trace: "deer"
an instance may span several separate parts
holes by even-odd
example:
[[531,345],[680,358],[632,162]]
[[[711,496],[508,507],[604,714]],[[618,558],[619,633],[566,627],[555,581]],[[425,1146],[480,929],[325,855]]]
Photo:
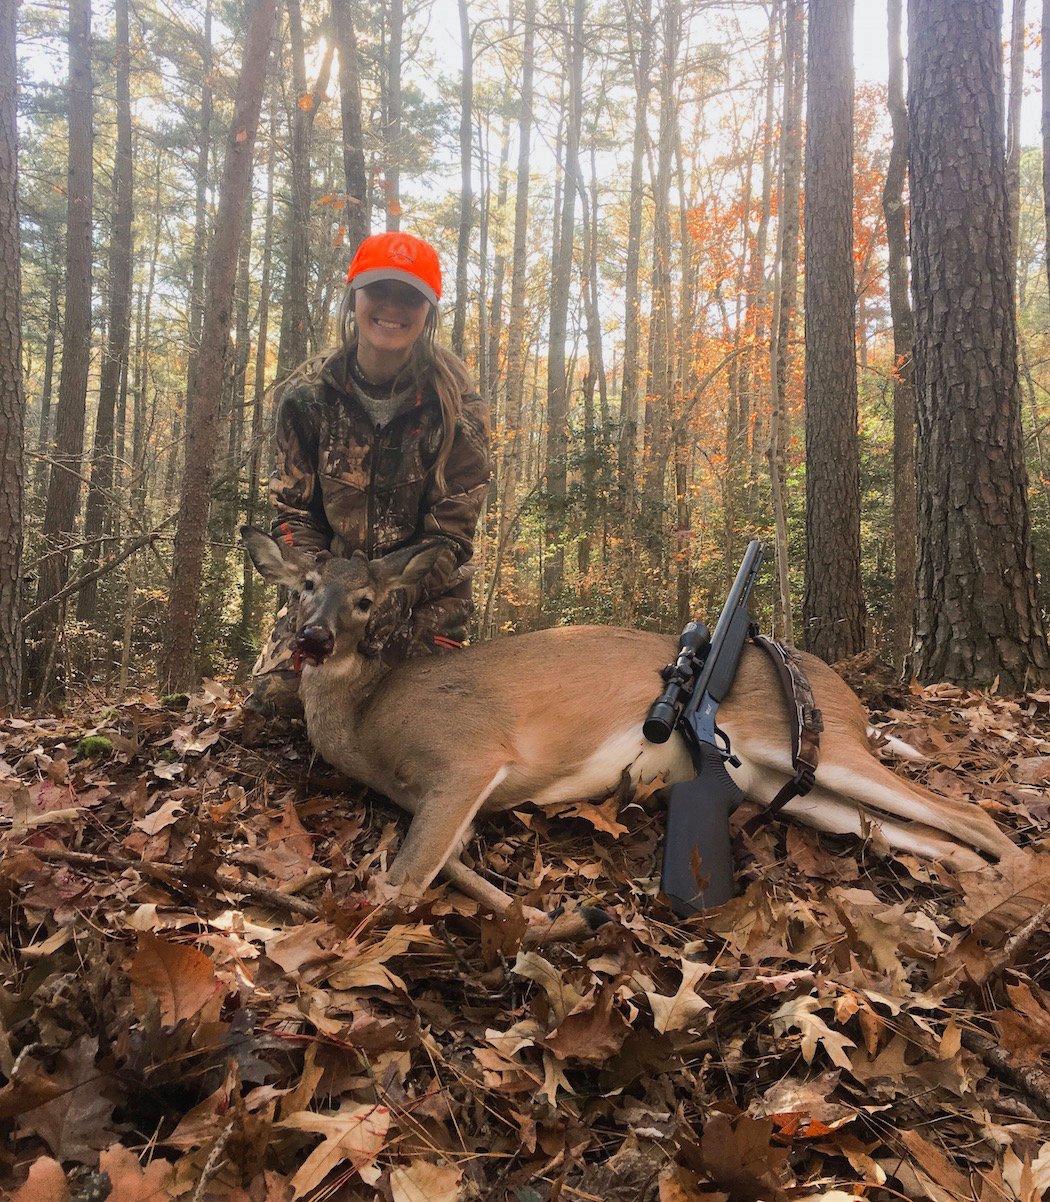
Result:
[[[447,544],[439,540],[415,544],[372,560],[359,550],[348,558],[306,552],[248,525],[240,530],[248,553],[264,579],[290,589],[300,608],[295,648],[302,661],[301,693],[309,743],[329,765],[374,790],[411,815],[409,830],[386,872],[386,897],[418,898],[440,873],[483,908],[502,915],[515,900],[461,860],[476,818],[529,804],[542,808],[611,794],[627,774],[633,786],[662,776],[667,787],[696,773],[688,748],[677,732],[663,745],[647,742],[642,723],[661,684],[659,672],[678,653],[676,637],[649,631],[592,625],[561,626],[502,637],[438,656],[415,658],[390,666],[361,649],[371,610],[392,590],[424,581]],[[972,872],[1016,850],[1010,839],[977,804],[945,797],[900,777],[875,757],[869,742],[867,713],[857,695],[833,669],[813,655],[800,653],[825,725],[814,789],[786,805],[782,814],[821,832],[862,837],[877,830],[890,848]],[[762,807],[792,774],[788,705],[768,655],[748,644],[718,718],[739,763],[726,767],[746,798]],[[579,936],[593,926],[594,916],[584,908],[556,918],[529,907],[525,944]]]

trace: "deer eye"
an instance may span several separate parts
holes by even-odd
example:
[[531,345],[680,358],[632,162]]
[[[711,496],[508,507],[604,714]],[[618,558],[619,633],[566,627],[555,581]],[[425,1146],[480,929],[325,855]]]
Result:
[[356,607],[363,612],[367,612],[373,606],[373,600],[367,596],[363,596],[357,600]]
[[315,581],[310,578],[306,578],[302,584],[302,591],[309,592],[314,590],[316,586]]

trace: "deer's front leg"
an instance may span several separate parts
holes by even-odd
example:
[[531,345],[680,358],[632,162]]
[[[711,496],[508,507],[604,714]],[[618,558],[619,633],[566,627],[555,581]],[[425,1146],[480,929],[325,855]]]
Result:
[[420,802],[412,819],[408,833],[389,870],[388,879],[391,885],[417,894],[423,892],[452,856],[457,857],[476,815],[492,793],[505,778],[509,770],[504,764],[486,780],[473,782],[452,792],[444,788],[430,794]]

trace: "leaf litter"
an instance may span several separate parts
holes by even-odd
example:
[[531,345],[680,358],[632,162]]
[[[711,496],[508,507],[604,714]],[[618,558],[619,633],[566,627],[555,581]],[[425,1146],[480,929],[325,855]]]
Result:
[[942,685],[903,693],[858,662],[851,673],[882,730],[921,749],[924,762],[894,761],[897,770],[989,809],[1019,846],[1012,862],[964,874],[866,843],[776,824],[748,840],[734,818],[741,893],[720,911],[679,922],[658,895],[663,813],[655,785],[566,805],[558,815],[524,809],[483,824],[467,856],[524,904],[548,910],[578,902],[600,907],[612,918],[585,942],[523,950],[521,910],[495,918],[445,884],[433,887],[411,911],[374,905],[367,886],[395,854],[408,820],[312,757],[300,729],[267,729],[216,681],[189,701],[143,695],[102,712],[0,721],[0,1189],[18,1202],[321,1201],[740,1202],[864,1198],[1036,1202],[1050,1190],[1050,798],[1050,694],[1014,701]]

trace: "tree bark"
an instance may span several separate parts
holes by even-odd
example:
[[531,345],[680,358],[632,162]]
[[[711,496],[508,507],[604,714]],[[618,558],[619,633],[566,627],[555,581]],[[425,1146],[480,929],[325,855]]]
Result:
[[789,568],[789,543],[787,492],[787,448],[788,432],[787,387],[791,366],[791,341],[797,304],[802,131],[802,109],[805,85],[804,20],[803,0],[787,0],[784,33],[784,110],[781,134],[781,180],[778,228],[778,269],[774,299],[770,356],[771,402],[769,464],[774,522],[777,589],[773,625],[779,639],[793,642],[793,622]]
[[[114,165],[112,228],[109,255],[109,281],[110,285],[108,334],[102,362],[91,471],[84,526],[84,568],[87,572],[102,555],[101,536],[114,480],[114,417],[127,363],[130,331],[133,199],[133,157],[130,94],[130,61],[128,0],[116,0],[115,68],[117,132]],[[77,616],[81,621],[94,622],[97,604],[97,581],[93,581],[78,594]]]
[[38,438],[38,458],[34,472],[35,487],[38,494],[46,496],[47,482],[47,465],[45,457],[49,454],[52,439],[51,418],[55,353],[60,320],[60,277],[57,270],[51,275],[43,376],[41,392]]
[[18,210],[18,169],[16,37],[17,5],[0,5],[0,711],[16,709],[20,701],[22,668],[21,588],[22,582],[22,548],[25,480],[24,441],[25,402],[22,367],[20,241]]
[[404,0],[390,0],[390,35],[388,49],[386,77],[386,99],[387,121],[385,145],[385,180],[387,231],[400,230],[401,207],[400,200],[400,173],[402,102],[401,85]]
[[1050,678],[1050,656],[1037,598],[1023,452],[1012,263],[1003,133],[1002,0],[972,0],[964,6],[945,0],[909,0],[909,116],[913,286],[916,322],[915,367],[918,407],[918,570],[914,668],[921,681],[949,680],[974,688],[998,684],[1011,692]]
[[1009,90],[1007,114],[1007,183],[1009,224],[1011,243],[1011,263],[1015,298],[1017,293],[1017,264],[1021,190],[1021,110],[1023,95],[1025,0],[1013,0],[1011,14]]
[[893,139],[883,195],[888,247],[888,281],[894,345],[893,397],[894,529],[894,577],[893,654],[895,663],[903,668],[910,649],[915,599],[916,541],[914,344],[914,321],[909,294],[908,239],[907,220],[903,194],[908,162],[908,119],[903,80],[902,25],[902,0],[888,0],[888,42],[889,58],[888,103],[892,124]]
[[186,396],[193,395],[201,337],[201,328],[205,274],[205,256],[208,238],[208,215],[207,200],[208,166],[212,145],[213,89],[212,0],[206,0],[201,55],[201,105],[197,160],[194,173],[196,192],[194,234],[191,268]]
[[859,456],[857,438],[857,395],[855,349],[855,305],[852,220],[853,67],[852,62],[853,0],[811,0],[809,11],[805,229],[806,247],[805,302],[806,375],[806,528],[805,647],[830,663],[862,650],[865,643],[865,613],[860,568]]
[[361,86],[358,48],[351,4],[353,0],[331,0],[334,39],[339,53],[339,71],[343,138],[342,143],[346,193],[345,227],[347,259],[352,259],[361,241],[370,234],[371,207],[364,151]]
[[282,299],[277,372],[280,381],[307,358],[310,339],[310,314],[309,310],[310,278],[311,156],[315,115],[327,91],[335,43],[328,42],[313,89],[308,89],[305,64],[305,49],[300,0],[287,0],[293,69],[294,105],[291,112],[290,177],[290,200],[286,229],[286,263]]
[[169,606],[168,636],[160,675],[168,689],[187,687],[194,678],[193,649],[218,418],[219,394],[228,347],[236,270],[261,102],[276,17],[276,0],[253,0],[225,157],[206,297],[198,388],[190,402],[187,418],[186,455],[174,552],[173,584]]
[[464,353],[464,338],[466,319],[468,263],[473,209],[472,170],[473,68],[473,48],[467,0],[458,0],[458,4],[462,57],[460,100],[460,154],[461,180],[456,271],[456,293],[451,340],[453,350],[462,357]]
[[563,182],[558,253],[553,263],[548,352],[548,429],[546,462],[547,508],[545,531],[549,555],[544,580],[544,598],[551,611],[557,608],[564,583],[564,552],[565,514],[567,495],[568,405],[569,384],[566,368],[566,341],[575,218],[575,176],[581,126],[583,53],[582,37],[584,0],[572,0],[571,25],[564,31],[567,55],[566,126],[562,177]]
[[1050,0],[1043,0],[1041,35],[1041,77],[1042,95],[1041,124],[1042,128],[1044,207],[1045,248],[1044,255],[1047,269],[1048,287],[1050,287]]
[[624,354],[621,390],[621,421],[618,463],[618,482],[622,515],[629,533],[635,502],[639,401],[639,352],[640,301],[639,292],[643,204],[643,167],[646,145],[652,45],[650,30],[651,2],[646,0],[635,26],[631,0],[626,0],[625,11],[629,34],[636,29],[641,33],[635,59],[635,96],[633,149],[630,184],[628,230],[626,253]]
[[[515,206],[507,344],[507,374],[503,462],[498,546],[504,546],[515,508],[523,452],[521,428],[528,340],[525,333],[526,279],[530,157],[533,115],[535,19],[535,0],[525,0],[523,19],[523,46],[520,113],[518,127],[518,152],[515,187]],[[495,572],[499,572],[502,561],[498,559]]]
[[[75,527],[79,499],[91,333],[92,232],[92,135],[91,0],[69,0],[69,70],[68,103],[69,147],[67,192],[66,289],[62,362],[56,416],[54,465],[51,469],[43,527],[44,542],[48,555],[39,568],[36,605],[43,604],[61,590],[69,575],[69,555],[66,549]],[[54,641],[59,611],[54,611],[39,632],[43,649]]]

